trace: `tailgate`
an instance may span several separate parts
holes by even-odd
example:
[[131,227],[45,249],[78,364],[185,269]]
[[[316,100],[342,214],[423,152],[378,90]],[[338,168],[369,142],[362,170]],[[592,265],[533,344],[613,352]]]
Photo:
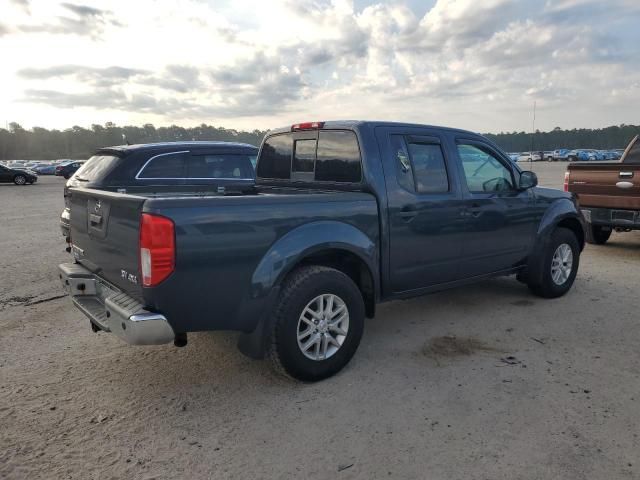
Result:
[[87,189],[70,188],[69,195],[72,252],[77,262],[135,298],[141,298],[142,292],[139,270],[139,239],[140,217],[145,198],[137,196]]
[[580,206],[586,206],[635,210],[640,210],[640,165],[628,164],[617,162],[607,162],[597,163],[592,162],[581,164],[572,164],[568,166],[570,174],[568,185],[569,191],[578,194]]

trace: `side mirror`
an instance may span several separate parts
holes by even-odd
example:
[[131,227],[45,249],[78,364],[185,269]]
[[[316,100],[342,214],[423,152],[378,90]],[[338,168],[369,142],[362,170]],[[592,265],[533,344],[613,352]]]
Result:
[[524,190],[532,188],[538,186],[538,179],[536,173],[529,171],[523,171],[520,176],[519,183],[519,189]]

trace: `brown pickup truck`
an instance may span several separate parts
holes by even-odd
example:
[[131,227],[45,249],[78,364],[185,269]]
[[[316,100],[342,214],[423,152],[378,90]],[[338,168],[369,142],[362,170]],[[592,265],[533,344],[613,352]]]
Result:
[[564,185],[564,190],[577,194],[581,210],[587,223],[586,234],[586,239],[589,243],[604,244],[609,238],[613,229],[620,232],[625,232],[633,230],[640,230],[640,136],[637,135],[630,143],[626,149],[620,161],[608,162],[586,162],[570,163],[565,174]]

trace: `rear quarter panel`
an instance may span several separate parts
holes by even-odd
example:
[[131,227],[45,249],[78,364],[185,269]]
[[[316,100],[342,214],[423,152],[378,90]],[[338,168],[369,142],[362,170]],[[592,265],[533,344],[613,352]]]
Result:
[[168,279],[154,289],[145,289],[145,304],[167,315],[178,331],[225,330],[251,331],[256,325],[272,286],[280,280],[286,272],[308,253],[321,248],[352,248],[374,267],[378,261],[377,247],[379,240],[379,230],[376,199],[367,193],[338,192],[320,193],[306,193],[190,199],[147,200],[143,211],[164,215],[174,220],[176,231],[176,269]]

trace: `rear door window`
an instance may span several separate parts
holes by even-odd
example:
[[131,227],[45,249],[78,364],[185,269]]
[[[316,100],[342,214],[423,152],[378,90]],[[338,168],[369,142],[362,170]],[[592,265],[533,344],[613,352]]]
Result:
[[407,148],[403,135],[391,135],[391,143],[392,153],[395,158],[397,179],[399,184],[405,189],[411,192],[415,191],[413,172],[413,169]]
[[416,191],[420,193],[443,193],[449,191],[449,184],[445,162],[440,143],[430,143],[409,137],[408,146],[409,152],[413,166]]
[[171,153],[161,154],[151,158],[143,167],[136,178],[143,179],[183,179],[185,175],[185,160],[190,152],[173,152]]
[[415,136],[391,135],[391,143],[392,153],[395,157],[396,168],[398,183],[408,191],[420,193],[444,193],[449,191],[449,183],[445,160],[439,139],[426,136]]
[[207,154],[203,155],[192,155],[187,160],[187,170],[186,174],[187,178],[192,179],[253,179],[254,175],[254,171],[250,155],[236,154]]

